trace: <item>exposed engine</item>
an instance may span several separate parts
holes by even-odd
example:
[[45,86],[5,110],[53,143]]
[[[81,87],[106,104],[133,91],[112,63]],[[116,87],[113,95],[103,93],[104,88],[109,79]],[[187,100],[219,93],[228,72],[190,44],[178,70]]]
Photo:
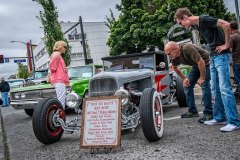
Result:
[[139,110],[140,112],[139,106],[140,100],[142,93],[143,92],[139,92],[136,88],[137,88],[137,83],[136,82],[132,82],[124,84],[124,89],[122,86],[114,95],[121,96],[122,100],[122,130],[126,129],[130,129],[134,130],[140,123],[140,115]]

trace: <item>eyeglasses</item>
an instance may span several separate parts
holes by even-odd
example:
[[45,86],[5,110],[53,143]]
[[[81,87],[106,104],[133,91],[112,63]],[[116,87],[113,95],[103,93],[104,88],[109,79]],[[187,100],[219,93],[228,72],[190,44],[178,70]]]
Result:
[[170,56],[175,49],[176,51],[176,48],[174,48],[168,53],[165,52],[166,55]]
[[67,49],[67,46],[63,46],[63,48]]

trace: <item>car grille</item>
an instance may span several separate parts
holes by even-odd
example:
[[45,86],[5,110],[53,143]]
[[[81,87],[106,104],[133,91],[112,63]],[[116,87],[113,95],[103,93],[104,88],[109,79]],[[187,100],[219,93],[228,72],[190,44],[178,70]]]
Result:
[[[53,89],[39,90],[30,91],[22,92],[17,92],[11,93],[11,99],[14,100],[19,100],[19,99],[23,100],[36,99],[43,98],[56,97],[56,92],[54,88]],[[17,94],[19,98],[15,98],[15,95]]]
[[90,91],[89,93],[90,97],[105,96],[110,96],[114,95],[114,94],[117,90],[117,85],[115,80],[111,78],[105,78],[103,79],[97,79],[91,80],[90,85]]

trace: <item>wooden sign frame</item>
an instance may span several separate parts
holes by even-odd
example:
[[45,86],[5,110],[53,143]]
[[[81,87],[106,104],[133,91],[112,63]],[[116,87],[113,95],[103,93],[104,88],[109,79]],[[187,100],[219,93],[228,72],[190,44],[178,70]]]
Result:
[[[104,97],[96,97],[83,99],[83,104],[82,121],[80,139],[80,148],[90,148],[94,149],[99,148],[119,148],[121,144],[121,98],[118,96],[108,96]],[[112,115],[110,114],[114,112],[109,112],[106,110],[104,110],[104,113],[105,114],[99,114],[99,113],[103,113],[103,112],[100,111],[102,109],[105,109],[107,102],[110,102],[117,103],[116,114],[117,116],[115,120],[116,120],[116,128],[115,134],[116,132],[115,138],[112,144],[106,144],[102,143],[98,144],[90,143],[92,144],[86,144],[87,141],[85,140],[88,133],[94,133],[97,135],[97,127],[98,129],[99,125],[92,125],[93,128],[96,127],[93,132],[90,132],[86,133],[87,131],[85,124],[86,126],[86,120],[91,121],[91,118],[89,118],[89,115],[94,113],[96,119],[99,118],[100,125],[101,123],[102,125],[102,119],[100,119],[100,116],[104,116],[107,111],[107,115]],[[92,111],[90,111],[86,108],[86,106],[89,107],[101,107],[99,108],[96,109],[101,109],[100,110],[95,110],[96,108],[93,109],[91,108]],[[104,127],[100,128],[101,131],[98,131],[99,132],[101,132]],[[95,106],[93,106],[89,105],[91,104],[95,105]],[[92,123],[94,123],[94,124],[99,121],[97,121]],[[87,113],[85,112],[88,111],[90,112]],[[99,138],[93,137],[97,139]],[[99,135],[101,136],[105,135],[103,134],[104,135]],[[96,106],[96,105],[100,105],[98,106]],[[109,104],[108,108],[110,106]],[[98,114],[97,114],[96,114],[97,111]],[[115,122],[114,119],[113,122]]]

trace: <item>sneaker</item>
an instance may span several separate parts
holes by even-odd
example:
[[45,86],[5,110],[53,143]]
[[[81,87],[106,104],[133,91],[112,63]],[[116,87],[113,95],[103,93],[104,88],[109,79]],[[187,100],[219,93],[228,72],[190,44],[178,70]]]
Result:
[[212,115],[203,115],[203,117],[199,119],[198,120],[199,123],[204,123],[206,121],[212,120],[213,119]]
[[225,125],[226,123],[226,121],[218,122],[214,119],[211,120],[205,121],[204,120],[204,124],[209,125]]
[[194,113],[188,112],[186,113],[181,115],[181,118],[188,118],[195,117],[199,117],[199,114],[198,113]]
[[220,127],[220,131],[225,132],[230,132],[236,130],[240,128],[239,126],[235,126],[231,124],[227,124],[227,125],[221,128]]

